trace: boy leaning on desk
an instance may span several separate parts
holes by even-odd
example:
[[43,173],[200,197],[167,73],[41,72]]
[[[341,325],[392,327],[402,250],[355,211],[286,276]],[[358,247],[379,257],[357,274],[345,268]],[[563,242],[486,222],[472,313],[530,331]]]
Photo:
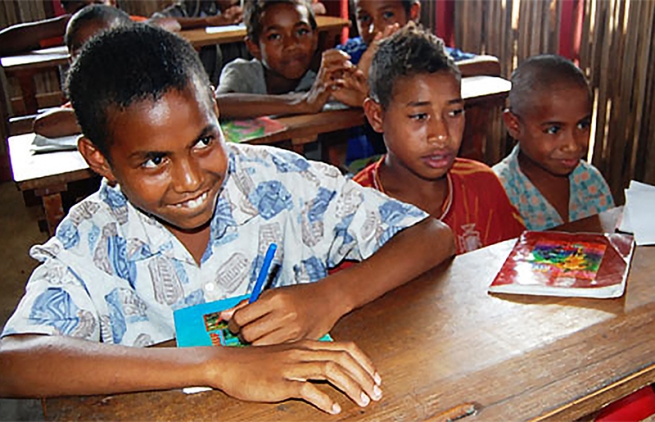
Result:
[[[342,407],[310,382],[325,379],[362,407],[382,397],[381,378],[368,357],[352,343],[313,341],[329,331],[340,317],[444,261],[454,253],[452,234],[446,226],[417,209],[345,180],[337,169],[276,148],[224,143],[218,122],[218,109],[205,73],[191,45],[165,30],[138,24],[106,32],[86,45],[72,68],[68,81],[70,98],[85,136],[78,147],[90,166],[105,178],[98,192],[74,206],[58,228],[55,237],[31,250],[31,255],[42,262],[30,278],[23,298],[5,327],[0,342],[0,396],[23,397],[114,393],[207,385],[240,399],[271,402],[300,397],[326,412],[339,413]],[[199,347],[193,351],[171,348],[140,348],[174,338],[172,310],[250,292],[268,244],[278,244],[273,264],[279,267],[269,289],[256,302],[232,310],[231,328],[257,348]],[[347,258],[363,262],[329,277],[327,270]]]

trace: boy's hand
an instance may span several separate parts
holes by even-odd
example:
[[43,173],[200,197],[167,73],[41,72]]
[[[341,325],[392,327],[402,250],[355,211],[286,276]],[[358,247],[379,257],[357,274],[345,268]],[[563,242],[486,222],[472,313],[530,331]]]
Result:
[[362,71],[354,68],[353,70],[344,74],[342,78],[338,80],[332,93],[332,98],[345,104],[352,107],[362,107],[364,101],[368,95],[369,89],[366,79]]
[[397,23],[395,23],[386,27],[382,32],[378,32],[371,43],[366,50],[362,55],[358,64],[358,68],[364,73],[365,79],[368,78],[369,70],[374,56],[378,49],[380,41],[390,36],[396,32],[400,29],[400,25]]
[[339,83],[339,78],[341,78],[344,72],[347,72],[353,68],[352,64],[349,60],[350,57],[345,53],[335,49],[325,50],[322,55],[321,66],[311,89],[303,97],[305,108],[304,112],[309,113],[315,113],[320,112],[322,108],[329,99],[333,91]]
[[370,360],[363,352],[352,343],[334,342],[321,342],[305,340],[297,343],[263,347],[231,348],[223,348],[221,361],[226,362],[226,366],[214,367],[215,371],[209,371],[210,385],[215,385],[227,394],[242,400],[266,402],[277,402],[292,398],[303,399],[328,413],[336,414],[341,411],[340,406],[308,380],[327,381],[343,392],[360,406],[365,407],[373,400],[378,401],[382,394],[379,387],[381,380]]
[[317,339],[329,332],[337,321],[345,312],[340,312],[339,303],[331,300],[332,295],[325,288],[323,283],[309,283],[273,289],[264,292],[256,302],[248,305],[246,300],[234,308],[222,312],[221,317],[229,321],[228,326],[231,332],[237,334],[245,341],[254,345],[268,345],[296,341],[307,338]]

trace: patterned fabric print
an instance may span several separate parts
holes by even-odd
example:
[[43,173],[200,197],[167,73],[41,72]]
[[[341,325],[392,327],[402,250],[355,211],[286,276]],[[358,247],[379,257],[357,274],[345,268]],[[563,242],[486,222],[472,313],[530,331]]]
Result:
[[[545,230],[564,223],[561,216],[521,170],[518,161],[518,144],[507,157],[493,167],[494,172],[498,175],[513,205],[517,208],[524,220],[526,227],[530,230]],[[569,220],[573,221],[596,214],[615,206],[608,186],[600,172],[593,165],[581,160],[579,164],[569,176],[570,193],[569,208]]]
[[30,254],[42,263],[30,277],[26,293],[1,335],[20,333],[64,334],[96,341],[143,346],[171,339],[175,336],[172,314],[173,310],[192,305],[248,293],[252,288],[268,245],[273,241],[278,245],[269,285],[280,286],[316,281],[326,276],[328,266],[334,266],[344,259],[361,260],[370,256],[393,234],[422,220],[426,216],[416,209],[392,200],[377,191],[365,189],[342,177],[338,169],[323,163],[312,163],[293,153],[268,147],[231,144],[227,146],[229,159],[228,170],[212,221],[208,246],[199,266],[181,243],[155,219],[139,211],[128,202],[118,187],[111,187],[104,180],[99,191],[75,206],[61,224],[56,236],[43,245],[33,247]]

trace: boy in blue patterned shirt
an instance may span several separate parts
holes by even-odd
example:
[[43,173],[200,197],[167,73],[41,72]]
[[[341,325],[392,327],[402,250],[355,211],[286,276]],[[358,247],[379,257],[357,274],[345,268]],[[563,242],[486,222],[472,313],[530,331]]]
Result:
[[[4,329],[0,345],[0,396],[31,397],[129,392],[207,385],[244,400],[273,402],[291,398],[304,399],[326,412],[340,413],[339,405],[307,380],[327,380],[362,407],[381,398],[380,378],[367,356],[351,343],[313,341],[329,331],[340,317],[443,261],[453,253],[452,235],[444,225],[412,207],[345,180],[336,169],[275,148],[225,144],[218,123],[218,109],[201,63],[189,43],[163,30],[137,24],[107,32],[87,44],[70,71],[69,94],[84,134],[78,148],[91,167],[105,178],[99,191],[74,207],[48,242],[32,249],[31,254],[42,262],[29,279],[26,293]],[[229,311],[232,330],[257,347],[239,348],[213,347],[188,350],[165,348],[137,348],[174,338],[173,309],[251,292],[265,250],[272,241],[279,245],[273,262],[279,268],[270,288],[254,303]],[[326,278],[327,269],[347,258],[366,262]]]

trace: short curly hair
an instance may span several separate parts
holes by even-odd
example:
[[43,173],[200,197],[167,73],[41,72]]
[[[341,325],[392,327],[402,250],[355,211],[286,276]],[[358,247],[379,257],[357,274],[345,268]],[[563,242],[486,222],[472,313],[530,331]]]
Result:
[[64,39],[65,43],[70,53],[74,47],[73,44],[78,33],[84,26],[92,22],[98,22],[107,24],[107,26],[112,28],[118,26],[131,24],[132,22],[128,14],[118,8],[110,6],[95,4],[83,8],[74,14],[68,22]]
[[516,114],[524,114],[534,106],[534,100],[537,94],[550,89],[559,84],[570,84],[587,90],[591,99],[591,91],[584,73],[571,61],[561,56],[545,54],[530,57],[521,63],[513,72],[511,78],[512,86],[508,97],[509,109]]
[[398,79],[419,74],[434,73],[445,71],[451,72],[460,80],[461,74],[453,59],[446,53],[443,41],[420,27],[410,23],[388,38],[380,42],[378,50],[375,54],[369,72],[369,79],[370,97],[381,105],[385,110],[389,105],[394,95],[394,88]]
[[314,12],[308,0],[247,0],[244,6],[244,20],[246,27],[247,35],[254,43],[258,43],[262,30],[261,15],[270,7],[279,4],[288,4],[304,6],[307,9],[309,18],[309,23],[314,32],[317,28],[317,24]]
[[183,91],[193,84],[200,87],[206,87],[208,98],[213,98],[209,80],[196,52],[188,42],[176,35],[163,29],[143,24],[135,24],[112,29],[90,40],[82,49],[80,54],[71,67],[66,83],[67,91],[77,118],[83,132],[108,160],[112,131],[109,123],[108,114],[113,110],[124,110],[135,103],[143,101],[158,101],[167,93],[174,90]]

